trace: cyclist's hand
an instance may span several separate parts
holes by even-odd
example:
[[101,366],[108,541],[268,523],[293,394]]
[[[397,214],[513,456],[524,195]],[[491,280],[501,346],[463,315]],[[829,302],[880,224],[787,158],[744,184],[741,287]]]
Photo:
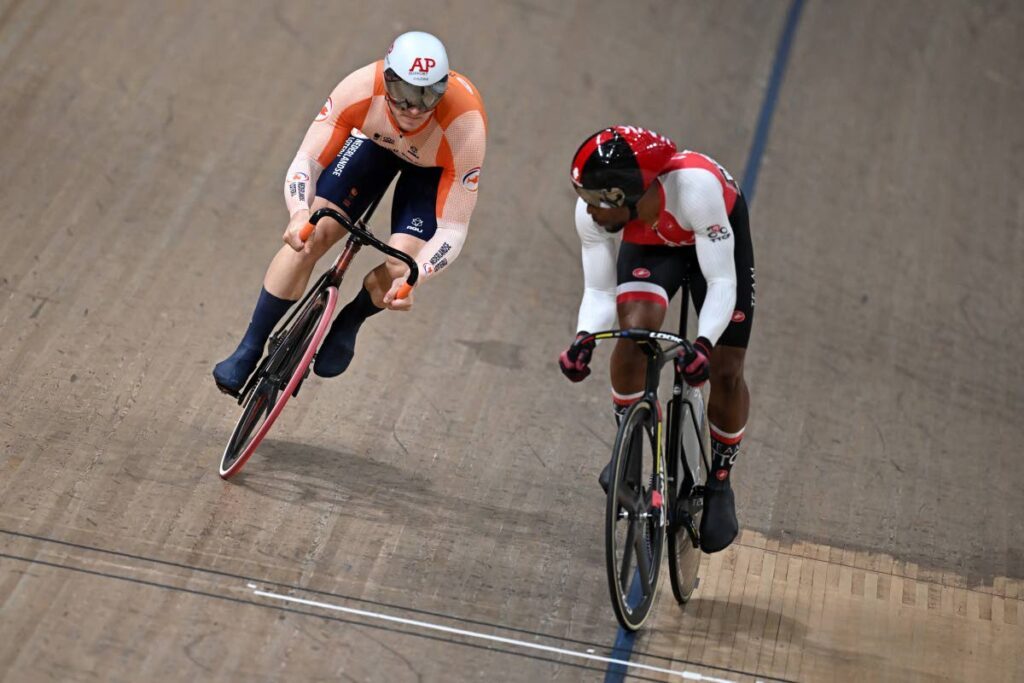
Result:
[[399,290],[406,282],[406,278],[404,275],[395,279],[389,291],[384,295],[383,302],[388,309],[398,311],[409,311],[413,305],[413,293],[411,290],[405,299],[397,299],[396,296]]
[[[579,382],[586,378],[591,372],[589,365],[595,345],[595,341],[591,340],[586,343],[578,346],[572,345],[559,355],[559,366],[563,374],[573,382]],[[577,335],[577,340],[588,335],[586,331],[580,331]]]
[[299,234],[300,230],[308,223],[310,214],[308,210],[300,210],[291,217],[282,238],[284,242],[297,252],[310,252],[310,241],[304,242],[300,239]]
[[698,387],[708,380],[710,375],[710,357],[712,344],[705,337],[699,337],[693,343],[693,352],[682,357],[681,361],[677,360],[681,365],[681,372],[686,382],[691,386]]

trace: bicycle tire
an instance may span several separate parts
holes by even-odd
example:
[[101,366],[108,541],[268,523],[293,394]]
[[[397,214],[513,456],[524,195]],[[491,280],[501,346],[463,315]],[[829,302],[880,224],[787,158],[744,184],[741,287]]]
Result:
[[296,392],[330,324],[332,315],[337,303],[338,293],[336,287],[329,287],[309,300],[305,308],[282,334],[281,341],[258,371],[260,375],[244,404],[243,411],[222,454],[219,475],[226,480],[238,473],[255,451],[274,423],[288,401]]
[[[670,581],[674,598],[682,605],[689,601],[699,582],[698,576],[701,557],[698,534],[703,510],[703,498],[693,494],[694,487],[704,485],[705,475],[698,439],[708,447],[709,439],[707,421],[702,414],[696,419],[701,428],[701,434],[695,434],[690,402],[680,401],[678,458],[671,458],[667,465],[669,481],[674,483],[669,492],[669,507],[671,518],[667,532]],[[696,472],[692,472],[692,464],[679,468],[684,460],[696,465]]]
[[[656,424],[656,410],[648,400],[642,399],[630,407],[622,418],[614,447],[606,509],[605,542],[608,585],[616,618],[625,630],[635,631],[641,628],[650,613],[657,593],[665,536],[661,523],[662,515],[660,493],[654,485],[654,467],[658,453],[653,430],[649,428]],[[649,470],[644,470],[647,451],[650,455]],[[626,532],[622,543],[616,538],[620,531]],[[641,441],[639,448],[634,445],[638,437]],[[649,445],[649,450],[642,447],[645,440]]]

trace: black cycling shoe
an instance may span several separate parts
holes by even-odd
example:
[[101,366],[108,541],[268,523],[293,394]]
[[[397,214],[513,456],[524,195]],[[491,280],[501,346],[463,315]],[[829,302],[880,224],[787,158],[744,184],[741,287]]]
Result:
[[238,398],[239,393],[256,367],[262,355],[262,349],[240,344],[233,354],[226,359],[215,365],[212,373],[219,391]]
[[701,549],[708,554],[723,550],[731,544],[738,534],[738,522],[735,510],[735,499],[728,477],[720,482],[712,476],[705,485],[704,506],[699,532]]
[[313,370],[319,376],[327,378],[342,374],[348,367],[354,356],[354,348],[357,334],[361,324],[351,324],[343,310],[333,323],[317,354]]

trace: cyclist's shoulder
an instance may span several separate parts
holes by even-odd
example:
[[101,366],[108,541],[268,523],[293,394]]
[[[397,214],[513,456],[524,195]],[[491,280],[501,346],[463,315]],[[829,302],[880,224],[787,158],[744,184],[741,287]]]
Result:
[[341,96],[348,101],[357,101],[370,98],[375,95],[383,92],[383,61],[379,60],[357,69],[346,76],[339,82],[335,90],[336,94]]
[[[674,154],[658,176],[665,176],[674,172],[688,170],[706,170],[710,172],[715,176],[721,175],[722,169],[721,165],[709,156],[705,154],[691,150],[684,150]],[[700,175],[698,174],[686,174],[689,175]]]
[[690,197],[712,191],[721,191],[734,182],[730,174],[712,158],[703,153],[686,150],[674,155],[659,174],[658,179],[668,197],[683,201]]
[[455,71],[451,71],[446,92],[437,108],[436,116],[439,125],[446,130],[457,120],[479,127],[481,135],[486,132],[486,112],[481,94],[474,84],[464,75]]

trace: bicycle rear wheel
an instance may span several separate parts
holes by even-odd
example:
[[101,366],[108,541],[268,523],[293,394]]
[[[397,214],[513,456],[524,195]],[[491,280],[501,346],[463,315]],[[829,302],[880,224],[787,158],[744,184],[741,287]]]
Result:
[[257,377],[253,387],[244,403],[243,410],[222,455],[219,471],[221,477],[225,480],[238,473],[266,435],[291,396],[295,394],[308,369],[318,347],[330,324],[339,293],[333,285],[312,298],[287,329],[279,333],[280,340],[257,370]]
[[609,588],[616,617],[623,628],[632,631],[638,630],[646,620],[654,601],[658,585],[664,542],[661,523],[663,513],[661,495],[656,484],[654,465],[657,455],[654,432],[657,422],[653,406],[647,400],[641,400],[630,407],[622,418],[614,447],[606,509],[606,567]]
[[[701,447],[709,448],[708,425],[703,413],[703,399],[697,391],[680,402],[678,457],[669,458],[667,466],[669,480],[672,484],[669,489],[669,508],[671,515],[667,535],[670,578],[673,594],[679,604],[684,604],[689,600],[698,584],[698,573],[701,556],[698,533],[703,509],[703,496],[694,494],[695,489],[704,485],[706,477]],[[694,405],[699,413],[694,417]],[[699,431],[693,426],[696,421]]]

